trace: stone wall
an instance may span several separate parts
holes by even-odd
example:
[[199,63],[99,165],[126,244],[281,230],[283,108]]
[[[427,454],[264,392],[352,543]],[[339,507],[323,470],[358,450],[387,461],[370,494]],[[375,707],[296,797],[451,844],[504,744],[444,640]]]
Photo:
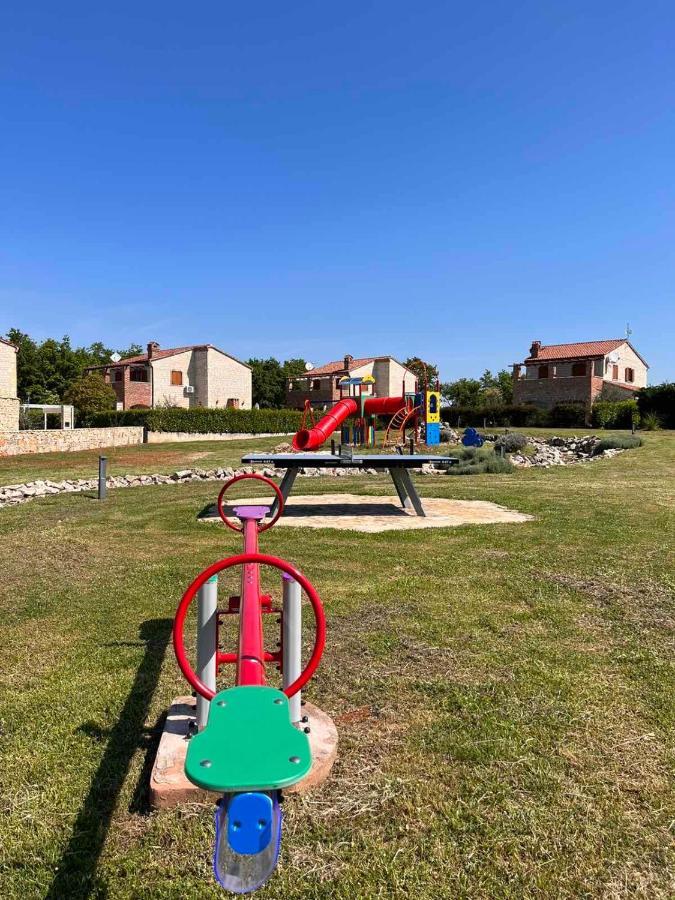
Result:
[[0,432],[18,432],[19,426],[19,419],[20,401],[14,397],[4,397],[0,396]]
[[139,444],[143,443],[143,426],[126,426],[124,427],[96,428],[86,428],[70,430],[31,430],[11,432],[7,431],[0,431],[0,457],[32,453],[62,452]]
[[532,404],[543,409],[551,409],[559,403],[576,402],[583,404],[585,408],[589,410],[594,394],[598,389],[594,382],[602,383],[602,379],[591,375],[584,376],[547,378],[540,379],[520,378],[514,382],[514,404]]
[[17,398],[17,348],[3,340],[0,340],[0,397],[7,398]]
[[175,432],[162,432],[148,431],[146,438],[147,444],[153,444],[183,442],[208,441],[226,441],[258,438],[279,437],[286,437],[295,433],[262,433],[258,434],[242,433],[197,433]]

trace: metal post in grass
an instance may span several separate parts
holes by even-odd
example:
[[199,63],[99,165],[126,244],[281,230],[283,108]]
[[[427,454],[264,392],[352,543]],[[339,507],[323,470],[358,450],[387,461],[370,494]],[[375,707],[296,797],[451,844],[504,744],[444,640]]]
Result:
[[[198,590],[197,655],[197,674],[200,680],[210,689],[215,691],[216,687],[217,637],[217,608],[218,576],[214,575]],[[207,724],[210,702],[198,694],[196,700],[196,720],[197,728],[200,732]]]
[[106,473],[107,467],[107,457],[100,454],[99,458],[98,481],[98,499],[102,500],[106,499],[107,493]]
[[[284,688],[291,684],[301,675],[301,652],[302,648],[301,633],[301,587],[290,575],[282,574],[283,596],[282,633],[282,662],[283,684]],[[293,697],[289,698],[289,707],[291,722],[296,723],[301,720],[301,694],[299,690]]]

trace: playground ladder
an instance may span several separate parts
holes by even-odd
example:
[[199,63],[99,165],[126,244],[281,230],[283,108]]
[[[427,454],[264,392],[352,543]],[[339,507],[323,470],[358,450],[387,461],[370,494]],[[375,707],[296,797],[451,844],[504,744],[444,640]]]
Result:
[[[421,410],[421,406],[410,407],[407,404],[396,412],[390,421],[384,436],[383,445],[385,447],[395,443],[400,443],[404,441],[405,429],[409,419],[418,415]],[[396,435],[396,439],[389,434],[393,431]]]

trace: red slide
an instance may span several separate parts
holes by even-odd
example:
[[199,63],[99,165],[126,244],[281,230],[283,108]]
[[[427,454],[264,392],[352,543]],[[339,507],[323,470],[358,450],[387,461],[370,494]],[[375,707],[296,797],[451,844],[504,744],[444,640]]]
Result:
[[[349,416],[357,414],[360,409],[360,405],[355,399],[346,398],[337,402],[327,414],[311,429],[303,429],[297,432],[292,443],[295,450],[314,450],[321,446],[339,427]],[[401,397],[385,397],[383,398],[368,398],[364,404],[364,415],[392,415],[405,405],[405,399]]]

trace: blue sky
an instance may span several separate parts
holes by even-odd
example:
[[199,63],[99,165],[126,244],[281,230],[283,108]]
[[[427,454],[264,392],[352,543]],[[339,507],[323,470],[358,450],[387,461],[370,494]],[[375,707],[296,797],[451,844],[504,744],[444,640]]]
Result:
[[428,2],[261,3],[10,3],[3,5],[0,34],[0,334],[13,325],[39,338],[69,333],[76,344],[102,340],[113,346],[156,339],[164,346],[209,341],[238,356],[303,356],[317,363],[344,355],[417,354],[439,363],[444,380],[500,368],[524,357],[533,338],[548,343],[619,337],[630,320],[635,345],[651,364],[651,382],[675,378],[672,349],[675,332],[675,102],[675,9],[671,2]]

